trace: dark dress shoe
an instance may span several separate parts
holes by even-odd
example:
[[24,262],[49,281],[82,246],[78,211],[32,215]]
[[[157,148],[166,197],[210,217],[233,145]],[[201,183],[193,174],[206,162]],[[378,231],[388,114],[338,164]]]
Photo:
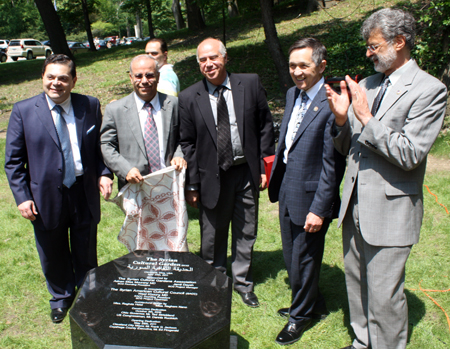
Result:
[[260,306],[259,305],[258,298],[254,292],[243,292],[237,291],[240,295],[243,301],[247,306],[255,308]]
[[311,322],[310,320],[305,320],[299,323],[288,322],[283,329],[276,338],[275,342],[281,345],[288,345],[294,343],[299,340],[304,332]]
[[282,308],[277,311],[278,315],[282,316],[283,317],[289,317],[289,308]]
[[51,319],[53,323],[59,323],[63,321],[67,314],[68,308],[64,308],[56,308],[51,310]]

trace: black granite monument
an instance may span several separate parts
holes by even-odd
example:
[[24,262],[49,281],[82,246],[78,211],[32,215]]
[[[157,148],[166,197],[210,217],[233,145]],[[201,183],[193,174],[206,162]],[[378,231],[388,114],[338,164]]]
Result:
[[230,349],[230,320],[232,284],[229,278],[192,253],[155,251],[136,251],[89,271],[70,313],[70,320],[73,349],[118,349],[167,348]]

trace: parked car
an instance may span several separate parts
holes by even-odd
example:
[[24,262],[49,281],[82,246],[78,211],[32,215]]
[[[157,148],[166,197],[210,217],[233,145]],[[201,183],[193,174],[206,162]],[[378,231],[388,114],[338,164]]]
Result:
[[83,43],[77,42],[68,41],[68,46],[72,53],[73,54],[79,53],[86,52],[89,50],[89,47],[86,47]]
[[106,49],[108,48],[107,43],[105,40],[100,39],[96,44],[97,51],[98,50],[102,49]]
[[9,40],[0,39],[0,49],[6,49],[8,47],[9,41]]
[[142,41],[142,39],[135,37],[127,37],[126,39],[126,43],[124,44],[128,45],[132,45],[130,44],[140,41]]
[[7,58],[6,50],[2,48],[0,50],[0,63],[2,63],[6,62]]
[[51,47],[44,45],[40,42],[36,40],[32,39],[14,39],[10,41],[7,51],[7,55],[15,61],[17,61],[19,57],[26,57],[27,60],[35,59],[38,56],[43,56],[47,57],[51,55],[52,51]]

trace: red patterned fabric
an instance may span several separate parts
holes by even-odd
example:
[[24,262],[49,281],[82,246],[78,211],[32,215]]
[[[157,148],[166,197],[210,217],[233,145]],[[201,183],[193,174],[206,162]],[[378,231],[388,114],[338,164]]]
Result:
[[127,183],[113,200],[123,210],[126,215],[124,223],[118,236],[118,240],[124,244],[130,252],[136,250],[182,251],[187,253],[188,249],[186,238],[188,223],[188,219],[184,194],[185,169],[177,172],[174,165],[143,177],[145,181],[138,184]]

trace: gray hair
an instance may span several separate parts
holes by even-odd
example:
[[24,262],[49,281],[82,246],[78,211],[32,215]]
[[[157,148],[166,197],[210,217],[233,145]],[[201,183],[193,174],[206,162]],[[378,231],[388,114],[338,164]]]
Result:
[[221,56],[225,58],[227,51],[225,46],[221,40],[214,38],[211,37],[204,40],[198,45],[196,53],[196,58],[198,63],[199,63],[198,48],[199,46],[207,40],[215,40],[219,42],[219,52]]
[[407,48],[411,51],[414,47],[415,37],[415,20],[411,14],[403,10],[387,8],[386,9],[382,9],[374,13],[368,18],[364,22],[361,28],[361,35],[366,42],[373,31],[379,30],[385,40],[391,43],[399,34],[405,38]]
[[159,65],[157,61],[153,56],[145,54],[141,54],[141,55],[136,56],[131,60],[129,70],[130,74],[132,74],[132,65],[135,61],[143,59],[149,59],[154,61],[155,63],[156,71],[159,75]]

